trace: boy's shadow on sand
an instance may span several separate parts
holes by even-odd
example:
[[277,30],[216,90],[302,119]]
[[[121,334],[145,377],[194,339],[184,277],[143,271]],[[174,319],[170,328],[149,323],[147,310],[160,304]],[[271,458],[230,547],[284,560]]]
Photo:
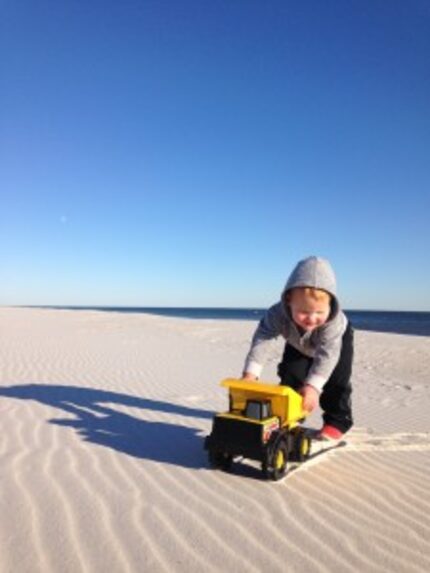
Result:
[[[203,448],[203,437],[199,435],[200,430],[192,427],[157,420],[155,413],[172,414],[183,417],[212,419],[212,412],[150,399],[141,398],[115,392],[70,386],[34,384],[0,387],[0,396],[28,400],[34,400],[46,405],[57,408],[75,416],[74,418],[48,420],[50,424],[74,428],[84,441],[107,447],[130,456],[192,468],[201,468],[206,466],[206,458]],[[115,405],[142,409],[149,412],[151,420],[141,419],[115,409]]]

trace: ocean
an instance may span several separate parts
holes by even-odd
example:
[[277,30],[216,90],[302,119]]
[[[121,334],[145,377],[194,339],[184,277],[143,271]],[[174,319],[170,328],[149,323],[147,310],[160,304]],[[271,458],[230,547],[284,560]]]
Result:
[[[346,310],[345,313],[355,329],[424,336],[430,336],[430,312],[394,311],[374,311]],[[192,319],[208,319],[241,320],[260,321],[266,309],[250,308],[209,308],[159,307],[78,307],[62,306],[57,308],[83,310],[89,310],[112,311],[126,313],[143,313],[175,317],[180,317]]]

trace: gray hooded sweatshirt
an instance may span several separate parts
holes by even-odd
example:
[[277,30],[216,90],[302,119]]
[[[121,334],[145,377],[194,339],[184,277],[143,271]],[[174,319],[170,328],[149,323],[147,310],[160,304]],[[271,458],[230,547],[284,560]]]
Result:
[[[268,358],[271,354],[275,339],[280,336],[285,337],[289,344],[305,355],[313,358],[311,367],[304,383],[309,384],[321,391],[334,369],[339,359],[342,345],[342,338],[348,323],[347,318],[341,310],[336,295],[336,281],[334,272],[330,264],[327,260],[313,256],[300,261],[296,266],[289,278],[282,294],[281,301],[269,308],[260,322],[253,337],[251,347],[246,359],[244,370],[259,377]],[[331,310],[328,321],[310,332],[302,333],[292,319],[289,308],[286,303],[286,293],[291,289],[297,287],[312,287],[327,291],[331,296]]]

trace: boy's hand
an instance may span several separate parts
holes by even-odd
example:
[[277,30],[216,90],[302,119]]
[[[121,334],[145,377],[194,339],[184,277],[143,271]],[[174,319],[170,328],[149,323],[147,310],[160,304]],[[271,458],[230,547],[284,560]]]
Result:
[[257,376],[256,376],[253,374],[248,372],[244,372],[242,376],[242,379],[247,380],[253,381],[257,380]]
[[300,393],[303,397],[303,410],[308,411],[306,412],[311,412],[315,409],[318,404],[319,400],[319,394],[318,390],[311,385],[307,384],[300,390]]

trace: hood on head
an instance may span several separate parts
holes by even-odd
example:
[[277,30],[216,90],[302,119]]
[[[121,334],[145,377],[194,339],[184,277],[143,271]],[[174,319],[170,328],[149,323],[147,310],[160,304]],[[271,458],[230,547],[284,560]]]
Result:
[[336,278],[333,270],[328,260],[315,256],[311,256],[298,262],[296,266],[293,270],[287,282],[282,295],[282,299],[284,306],[286,305],[285,296],[287,292],[293,288],[300,287],[310,287],[323,290],[329,293],[332,297],[332,317],[337,313],[339,306],[336,294]]

